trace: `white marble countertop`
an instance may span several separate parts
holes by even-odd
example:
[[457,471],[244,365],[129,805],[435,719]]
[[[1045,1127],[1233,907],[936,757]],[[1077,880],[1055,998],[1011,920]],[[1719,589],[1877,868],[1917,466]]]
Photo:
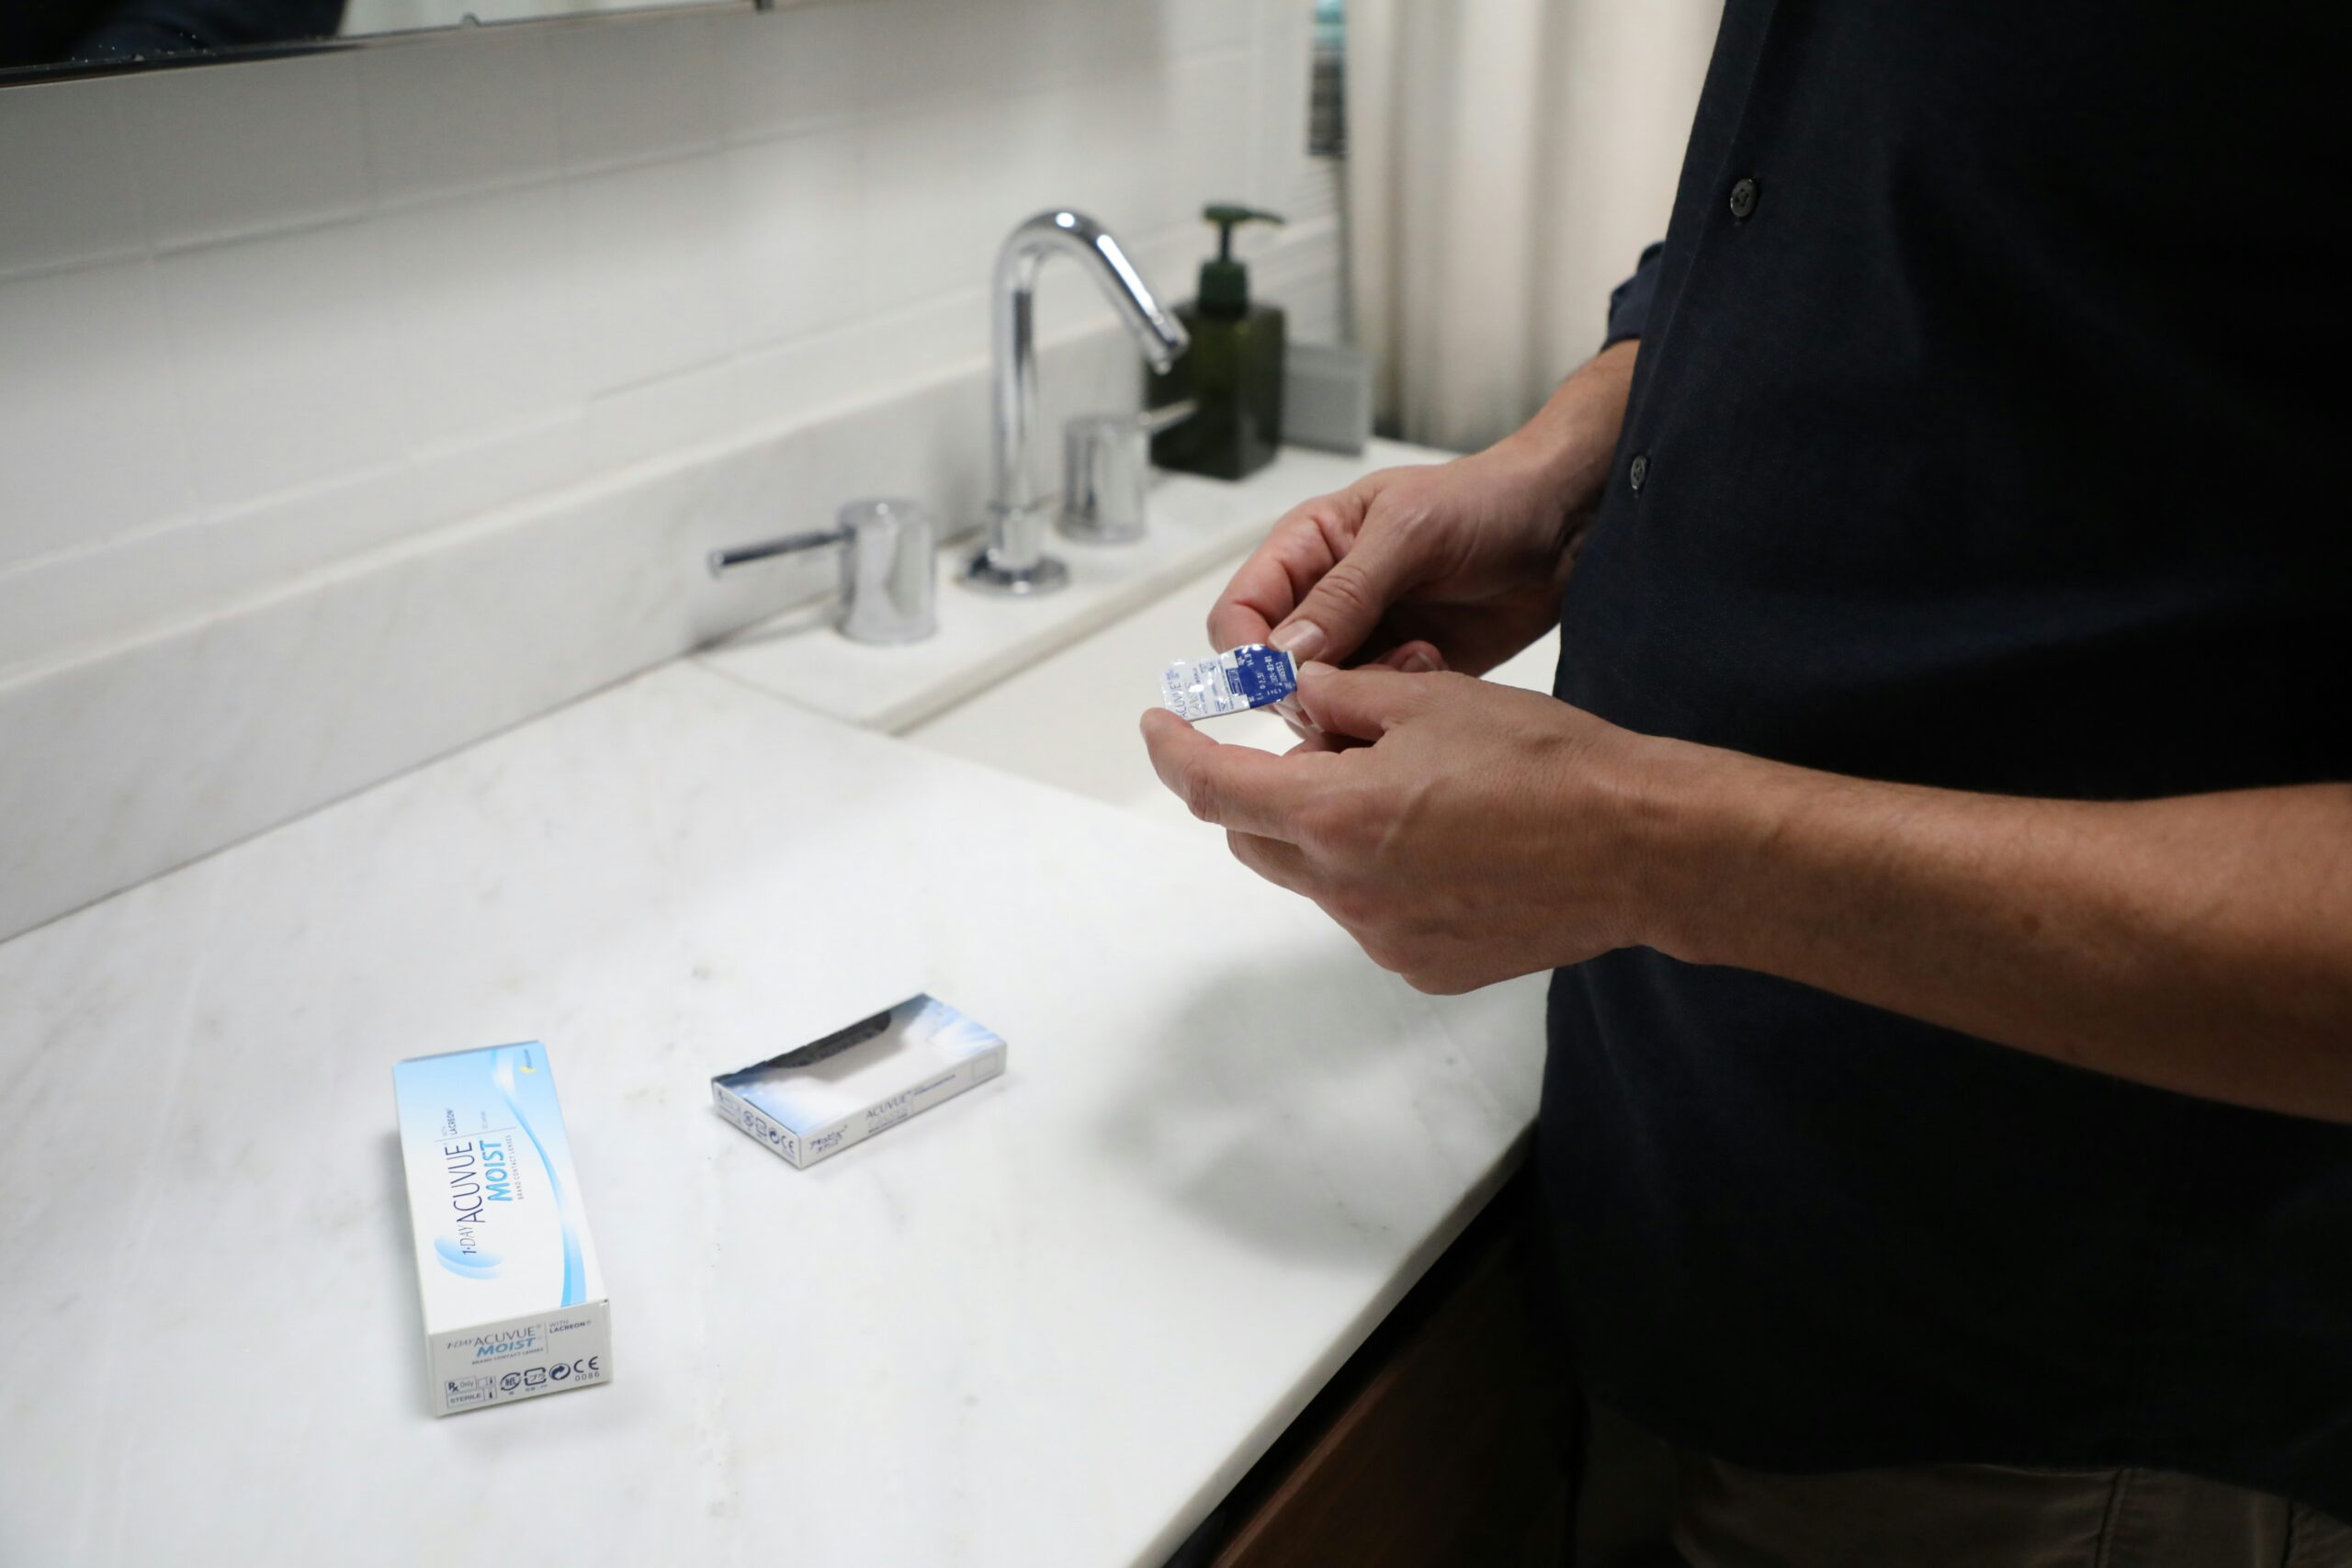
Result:
[[[1436,1001],[1376,971],[1319,914],[1174,833],[1111,807],[839,725],[684,664],[633,681],[0,946],[0,1562],[614,1562],[1102,1565],[1157,1563],[1281,1430],[1490,1192],[1515,1156],[1538,1090],[1540,979]],[[548,1041],[614,1303],[611,1385],[437,1420],[429,1416],[388,1070],[401,1056],[526,1037]],[[1006,1077],[807,1171],[788,1168],[710,1111],[706,1079],[924,987],[955,1001],[1012,1042]]]
[[[1170,473],[1156,474],[1148,502],[1149,528],[1141,541],[1120,545],[1080,544],[1050,534],[1047,548],[1069,565],[1070,585],[1037,600],[997,598],[969,592],[955,580],[974,542],[943,554],[939,633],[923,642],[896,648],[852,644],[831,630],[835,607],[823,604],[788,613],[740,633],[697,656],[707,667],[827,715],[871,728],[900,733],[980,693],[1042,657],[1159,600],[1213,564],[1235,557],[1299,502],[1344,487],[1375,468],[1446,461],[1452,453],[1375,439],[1360,457],[1284,446],[1271,466],[1239,483]],[[1193,639],[1206,652],[1205,632],[1195,626]]]

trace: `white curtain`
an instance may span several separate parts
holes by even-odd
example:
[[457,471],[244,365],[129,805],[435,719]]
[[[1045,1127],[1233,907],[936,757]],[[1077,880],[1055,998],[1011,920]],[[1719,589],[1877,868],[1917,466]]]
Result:
[[1720,0],[1348,0],[1347,77],[1349,262],[1355,335],[1376,367],[1376,405],[1382,427],[1414,441],[1464,451],[1486,445],[1521,423],[1602,338],[1608,290],[1631,271],[1644,244],[1663,235],[1684,144],[1720,12]]

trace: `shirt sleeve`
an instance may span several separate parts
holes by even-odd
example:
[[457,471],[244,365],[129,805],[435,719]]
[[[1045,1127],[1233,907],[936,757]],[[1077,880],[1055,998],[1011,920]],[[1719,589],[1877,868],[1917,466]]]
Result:
[[1606,333],[1602,348],[1642,336],[1657,288],[1663,242],[1651,243],[1642,251],[1635,272],[1611,290],[1610,295]]

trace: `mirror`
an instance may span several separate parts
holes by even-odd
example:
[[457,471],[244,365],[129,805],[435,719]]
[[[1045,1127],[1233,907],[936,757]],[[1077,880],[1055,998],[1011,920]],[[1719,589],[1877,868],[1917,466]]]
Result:
[[[383,36],[582,15],[707,6],[729,0],[0,0],[0,85],[19,81],[183,65],[343,46]],[[733,5],[766,7],[772,0],[731,0]]]

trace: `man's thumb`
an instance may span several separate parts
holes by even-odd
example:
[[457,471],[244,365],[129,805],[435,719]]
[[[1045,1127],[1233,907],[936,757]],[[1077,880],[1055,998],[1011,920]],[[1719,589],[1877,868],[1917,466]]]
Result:
[[1291,652],[1303,663],[1310,659],[1337,663],[1351,655],[1364,644],[1387,611],[1411,585],[1412,564],[1396,545],[1394,530],[1373,533],[1363,538],[1311,587],[1294,611],[1268,636],[1270,645]]

